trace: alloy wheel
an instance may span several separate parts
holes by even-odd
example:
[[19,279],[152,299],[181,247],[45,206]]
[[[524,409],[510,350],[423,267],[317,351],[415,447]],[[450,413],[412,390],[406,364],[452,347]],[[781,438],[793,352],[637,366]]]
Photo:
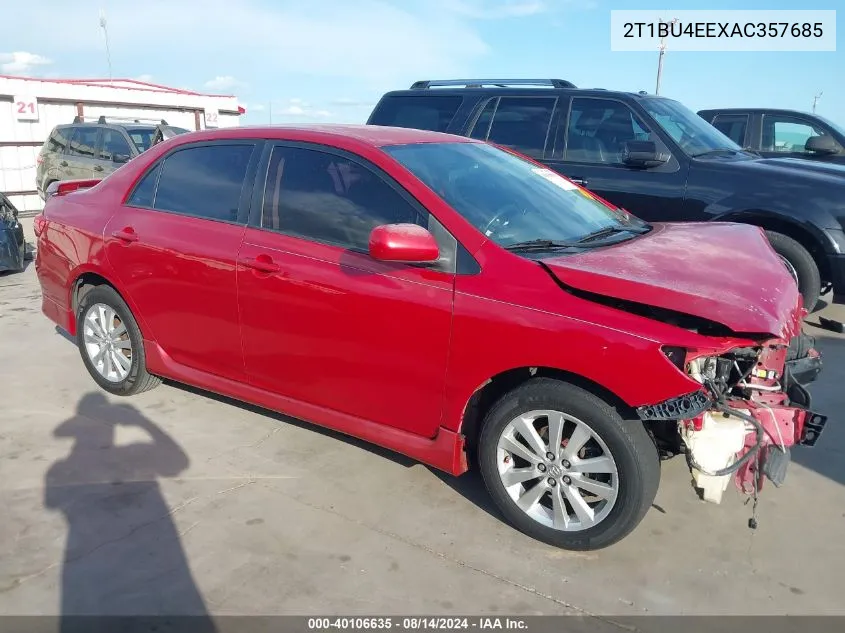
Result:
[[83,321],[83,336],[84,348],[93,367],[107,381],[116,383],[122,381],[128,376],[132,361],[132,346],[127,329],[120,317],[111,306],[101,303],[96,303],[89,307],[85,314]]
[[575,532],[595,526],[606,518],[615,505],[620,487],[616,462],[602,438],[586,423],[568,414],[551,410],[534,410],[520,415],[506,425],[498,441],[497,460],[500,479],[508,495],[523,512],[538,523],[557,530]]

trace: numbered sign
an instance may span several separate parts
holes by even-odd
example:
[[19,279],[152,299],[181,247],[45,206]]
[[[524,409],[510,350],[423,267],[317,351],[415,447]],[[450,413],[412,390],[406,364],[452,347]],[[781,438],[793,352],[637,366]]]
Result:
[[13,103],[13,113],[17,120],[22,121],[38,121],[38,108],[37,99],[33,96],[15,96]]
[[218,126],[219,113],[218,110],[205,110],[205,120],[206,128],[217,128]]

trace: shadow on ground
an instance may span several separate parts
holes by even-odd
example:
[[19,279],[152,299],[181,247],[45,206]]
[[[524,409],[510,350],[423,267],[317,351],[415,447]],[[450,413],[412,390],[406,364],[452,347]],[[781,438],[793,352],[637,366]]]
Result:
[[[61,423],[54,431],[54,437],[74,441],[68,456],[52,465],[46,476],[44,505],[64,515],[68,531],[61,577],[61,631],[80,630],[79,616],[192,615],[192,630],[207,632],[216,630],[192,576],[171,509],[162,494],[158,480],[163,477],[176,477],[189,466],[189,458],[174,440],[132,406],[110,404],[101,393],[88,393],[79,401],[75,415]],[[144,434],[147,440],[124,445],[115,445],[117,427],[131,427],[133,435]]]

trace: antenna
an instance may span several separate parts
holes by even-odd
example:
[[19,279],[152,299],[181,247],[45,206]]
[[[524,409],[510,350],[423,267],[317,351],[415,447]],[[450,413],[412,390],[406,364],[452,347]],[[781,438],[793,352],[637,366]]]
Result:
[[109,80],[112,81],[112,65],[111,60],[106,16],[104,10],[100,8],[99,17],[99,26],[102,28],[105,40],[106,51],[108,67]]
[[816,111],[817,102],[819,101],[823,94],[823,91],[820,91],[816,96],[815,94],[813,101],[812,112],[815,113]]

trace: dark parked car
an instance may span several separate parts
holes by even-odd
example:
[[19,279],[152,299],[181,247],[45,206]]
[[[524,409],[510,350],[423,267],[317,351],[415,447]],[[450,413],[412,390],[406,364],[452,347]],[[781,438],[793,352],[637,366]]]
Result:
[[22,226],[18,220],[18,211],[5,195],[0,192],[0,273],[8,271],[19,271],[23,269],[26,256],[26,245]]
[[143,123],[139,120],[120,122],[101,117],[95,122],[85,122],[77,116],[72,124],[56,126],[42,147],[37,160],[37,172],[36,181],[37,189],[42,200],[46,199],[46,192],[51,183],[77,179],[88,179],[107,175],[157,142],[189,130],[168,125],[164,120],[157,124]]
[[659,451],[686,454],[704,499],[717,503],[732,479],[743,492],[756,495],[764,476],[781,484],[792,445],[814,445],[827,419],[812,412],[806,387],[821,370],[821,357],[801,330],[804,311],[797,287],[758,228],[740,224],[644,223],[540,165],[483,142],[452,135],[376,126],[319,126],[296,128],[260,127],[197,132],[157,145],[106,179],[59,183],[33,224],[38,240],[36,266],[45,314],[76,339],[83,365],[101,389],[124,397],[153,388],[165,377],[279,411],[382,445],[457,476],[476,465],[496,505],[513,525],[535,538],[572,550],[606,547],[634,529],[652,505],[660,478]]
[[390,92],[381,99],[368,120],[369,124],[420,128],[463,135],[514,148],[647,221],[733,221],[764,227],[771,243],[798,281],[807,308],[812,310],[822,292],[830,288],[845,296],[845,180],[832,165],[819,170],[790,166],[788,161],[767,160],[743,149],[688,108],[673,100],[648,94],[577,88],[565,80],[447,80],[417,82],[408,90]]
[[814,160],[845,165],[845,129],[819,115],[791,110],[755,108],[703,109],[698,114],[739,145],[757,152],[766,157],[783,157]]

